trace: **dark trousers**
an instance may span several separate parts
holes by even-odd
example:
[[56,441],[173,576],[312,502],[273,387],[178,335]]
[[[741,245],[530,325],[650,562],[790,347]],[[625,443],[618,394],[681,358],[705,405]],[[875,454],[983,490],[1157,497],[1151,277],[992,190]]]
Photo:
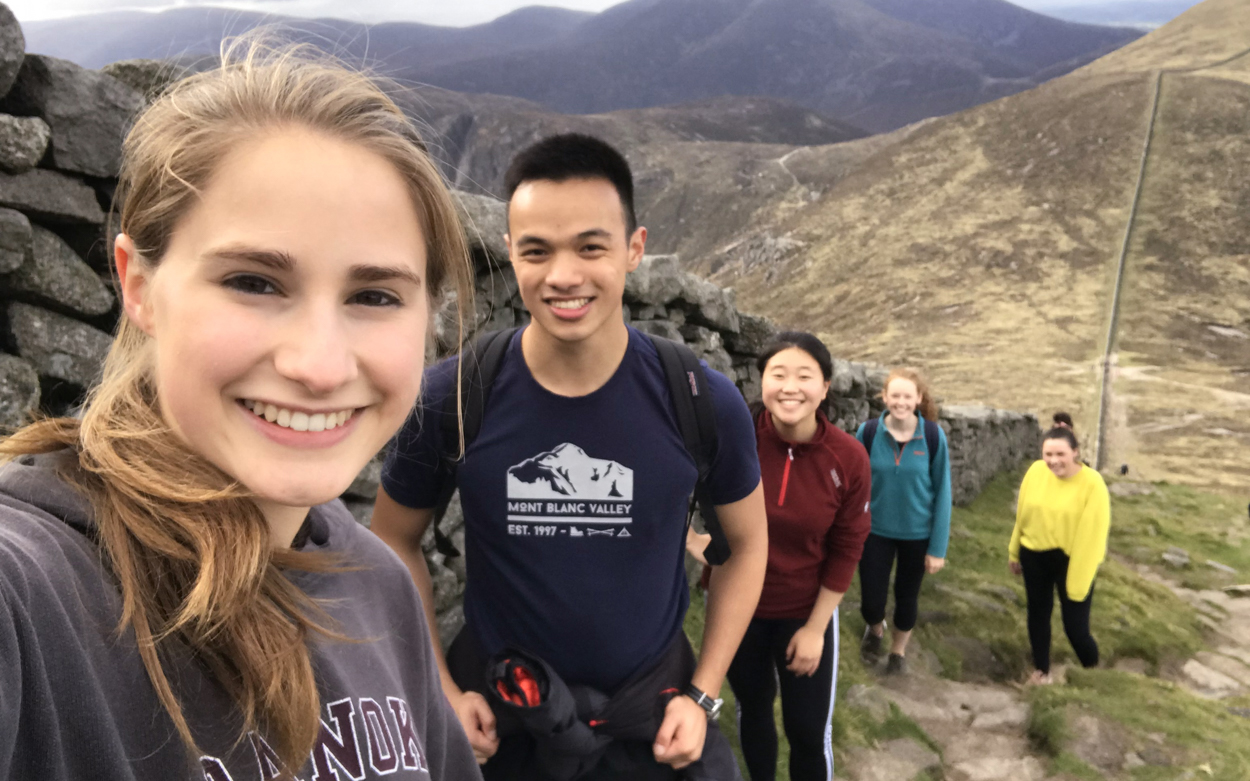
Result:
[[838,647],[838,615],[836,610],[826,632],[823,652],[816,672],[810,677],[801,677],[786,669],[786,649],[793,635],[806,621],[798,619],[752,619],[728,672],[728,678],[737,702],[741,746],[751,781],[774,781],[779,743],[774,720],[774,703],[779,684],[784,727],[790,746],[790,780],[795,781],[833,781],[833,758],[831,742],[831,722],[836,694]]
[[1020,560],[1027,599],[1027,623],[1034,665],[1037,670],[1048,673],[1050,668],[1051,621],[1056,587],[1058,592],[1064,631],[1082,665],[1087,668],[1096,666],[1099,659],[1099,648],[1090,631],[1090,619],[1093,591],[1093,584],[1085,601],[1075,602],[1067,598],[1066,581],[1069,558],[1061,549],[1034,551],[1021,546]]
[[911,631],[916,623],[918,612],[918,598],[925,571],[925,558],[930,540],[897,540],[870,533],[865,542],[863,553],[859,563],[859,572],[861,584],[861,615],[869,625],[880,624],[885,617],[891,571],[897,558],[894,586],[895,607],[893,616],[894,628],[900,631]]

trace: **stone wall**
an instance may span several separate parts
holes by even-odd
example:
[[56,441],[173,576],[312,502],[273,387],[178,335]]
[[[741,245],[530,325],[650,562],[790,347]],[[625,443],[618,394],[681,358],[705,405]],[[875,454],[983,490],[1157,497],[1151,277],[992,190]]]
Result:
[[[167,84],[173,73],[161,63],[128,62],[93,72],[59,59],[24,53],[23,35],[11,12],[0,3],[0,245],[0,429],[13,429],[39,410],[52,414],[71,413],[98,376],[119,313],[109,278],[106,218],[116,186],[122,137],[145,98]],[[731,378],[749,401],[759,398],[760,380],[755,358],[777,329],[768,319],[737,311],[733,293],[681,270],[675,256],[649,256],[626,280],[624,318],[640,331],[686,342],[712,367]],[[970,502],[992,476],[1036,455],[1040,433],[1034,417],[983,408],[949,406],[940,420],[950,437],[956,503]],[[504,241],[506,214],[503,204],[487,197],[456,193],[471,244],[476,273],[475,312],[468,338],[477,332],[524,324],[530,318],[521,302]],[[831,420],[848,432],[883,409],[878,394],[886,369],[838,359],[826,408]],[[463,559],[435,552],[431,533],[425,542],[435,584],[436,606],[448,640],[462,619]],[[371,462],[343,497],[356,517],[367,525],[381,464]],[[435,318],[436,352],[445,354],[457,342],[450,300]],[[455,503],[442,525],[457,547],[463,551],[463,520]]]

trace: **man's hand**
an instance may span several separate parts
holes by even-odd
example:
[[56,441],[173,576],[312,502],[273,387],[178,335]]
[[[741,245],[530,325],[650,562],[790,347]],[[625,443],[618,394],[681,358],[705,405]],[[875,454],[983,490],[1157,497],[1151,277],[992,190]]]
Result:
[[824,643],[824,632],[811,629],[805,625],[796,631],[789,642],[786,652],[787,669],[799,676],[811,676],[818,668],[823,651]]
[[944,558],[940,558],[925,554],[925,565],[926,573],[931,575],[937,573],[944,568],[946,562]]
[[1009,569],[1012,574],[1018,576],[1022,575],[1022,569],[1021,564],[1017,561],[1009,561]]
[[679,770],[701,758],[707,731],[707,712],[687,695],[679,695],[672,698],[666,707],[664,719],[656,736],[653,750],[656,761]]
[[449,695],[449,700],[469,740],[478,763],[483,764],[497,751],[499,742],[495,729],[496,724],[494,715],[487,701],[480,693],[467,691],[457,695]]

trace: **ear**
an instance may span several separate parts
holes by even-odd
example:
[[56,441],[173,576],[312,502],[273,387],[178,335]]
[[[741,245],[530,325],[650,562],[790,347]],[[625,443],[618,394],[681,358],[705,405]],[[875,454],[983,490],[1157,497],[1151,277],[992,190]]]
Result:
[[133,241],[129,236],[124,233],[117,235],[114,246],[114,255],[121,292],[123,309],[130,321],[150,336],[152,332],[152,318],[150,304],[147,300],[151,270],[138,254]]
[[639,226],[629,239],[629,254],[627,266],[627,272],[632,272],[638,267],[645,253],[645,246],[647,235],[647,228]]
[[516,261],[514,255],[510,234],[509,232],[504,232],[503,237],[504,243],[507,248],[509,260],[510,262],[515,263]]

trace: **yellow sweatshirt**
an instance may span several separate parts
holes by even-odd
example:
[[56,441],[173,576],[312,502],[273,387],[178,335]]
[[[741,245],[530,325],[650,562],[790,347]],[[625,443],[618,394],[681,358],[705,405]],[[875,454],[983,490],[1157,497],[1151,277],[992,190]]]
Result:
[[1021,544],[1034,552],[1060,548],[1070,557],[1066,585],[1068,599],[1082,602],[1087,596],[1099,565],[1105,557],[1110,520],[1110,506],[1108,490],[1100,474],[1092,468],[1083,467],[1073,477],[1060,479],[1040,459],[1029,468],[1020,487],[1016,521],[1009,545],[1009,561],[1018,562]]

